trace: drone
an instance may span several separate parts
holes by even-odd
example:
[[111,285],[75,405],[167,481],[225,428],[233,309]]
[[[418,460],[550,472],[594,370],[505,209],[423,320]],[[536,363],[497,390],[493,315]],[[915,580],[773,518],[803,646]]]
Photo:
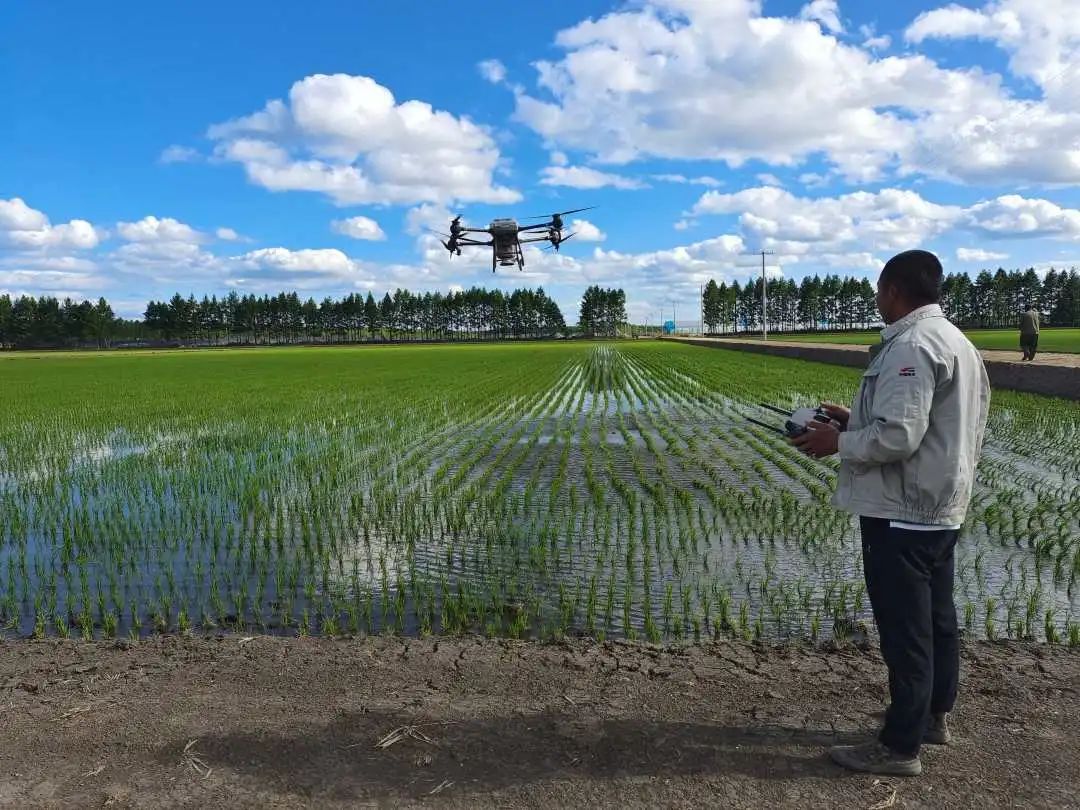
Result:
[[[487,228],[470,228],[461,223],[461,215],[453,217],[449,226],[449,234],[433,231],[452,258],[455,254],[461,256],[463,246],[492,247],[492,273],[500,266],[508,267],[516,264],[520,271],[524,269],[525,263],[523,244],[547,242],[557,253],[562,243],[575,236],[575,232],[563,235],[563,217],[596,208],[592,206],[557,213],[525,218],[530,219],[544,219],[548,221],[530,225],[521,225],[513,218],[493,219]],[[485,240],[468,234],[489,234],[490,239]]]

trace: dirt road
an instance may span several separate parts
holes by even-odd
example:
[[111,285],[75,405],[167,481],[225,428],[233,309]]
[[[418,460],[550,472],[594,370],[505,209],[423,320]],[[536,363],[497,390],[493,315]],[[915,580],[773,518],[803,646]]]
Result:
[[1079,807],[1080,654],[1055,647],[976,643],[964,649],[962,700],[954,721],[958,741],[950,748],[924,749],[924,776],[913,780],[884,780],[841,772],[823,756],[828,744],[856,739],[877,725],[885,697],[884,669],[875,651],[855,649],[758,648],[733,642],[679,650],[574,641],[559,645],[477,640],[156,638],[132,646],[57,640],[0,642],[0,807],[290,807],[738,807],[886,807],[896,791],[894,807]]
[[[1023,362],[1019,351],[982,350],[981,353],[993,388],[1007,389],[1077,400],[1080,396],[1080,354],[1052,353],[1040,353],[1032,362]],[[692,345],[750,352],[860,368],[865,368],[869,361],[869,346],[853,344],[834,344],[822,342],[803,342],[770,338],[767,342],[756,339],[680,337],[668,338]]]

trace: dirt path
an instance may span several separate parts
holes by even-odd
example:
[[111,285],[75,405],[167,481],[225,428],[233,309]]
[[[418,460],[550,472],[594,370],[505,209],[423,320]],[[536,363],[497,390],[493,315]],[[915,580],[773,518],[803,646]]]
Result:
[[[1040,365],[1071,368],[1080,368],[1080,353],[1066,353],[1040,352],[1033,361],[1023,361],[1019,347],[1016,351],[1006,350],[979,350],[984,360],[1002,363],[1012,363],[1022,365]],[[856,353],[861,357],[867,355],[870,347],[866,344],[844,343],[833,343],[822,341],[809,341],[789,340],[769,338],[768,344],[774,346],[783,346],[796,348],[825,349]],[[728,344],[743,344],[758,345],[762,343],[761,339],[713,338],[692,338],[699,342],[705,341],[714,342],[719,345]]]
[[[824,758],[824,747],[875,727],[885,694],[883,669],[875,652],[851,648],[831,651],[724,644],[679,650],[582,642],[553,645],[476,640],[339,640],[223,637],[219,639],[156,638],[133,646],[55,640],[0,642],[0,806],[5,807],[481,807],[871,807],[897,794],[895,807],[1078,807],[1080,655],[1060,648],[979,643],[965,649],[963,700],[954,719],[959,742],[947,749],[924,749],[925,776],[912,780],[884,780],[843,773]],[[375,743],[402,725],[415,728],[415,734],[380,750]]]
[[[1054,353],[1039,353],[1034,361],[1023,362],[1019,351],[980,350],[993,388],[1008,389],[1076,400],[1080,399],[1080,354]],[[869,362],[869,346],[853,344],[834,344],[822,342],[804,342],[774,339],[764,341],[757,339],[680,337],[671,339],[691,345],[737,350],[847,366],[863,369]]]

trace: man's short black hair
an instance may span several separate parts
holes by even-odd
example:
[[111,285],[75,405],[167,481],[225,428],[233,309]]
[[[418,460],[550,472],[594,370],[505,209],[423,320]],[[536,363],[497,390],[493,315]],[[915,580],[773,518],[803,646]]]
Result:
[[881,284],[892,284],[909,304],[922,306],[941,302],[943,269],[938,258],[933,253],[922,250],[909,250],[896,255],[885,264],[880,276]]

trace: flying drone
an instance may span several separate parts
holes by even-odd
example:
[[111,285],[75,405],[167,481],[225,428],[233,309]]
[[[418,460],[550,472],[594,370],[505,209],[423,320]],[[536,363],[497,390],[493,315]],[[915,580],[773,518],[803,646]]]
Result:
[[[513,218],[493,219],[487,228],[471,228],[462,224],[460,215],[453,218],[449,226],[449,234],[435,232],[450,255],[461,255],[463,246],[492,247],[492,272],[499,266],[517,266],[521,271],[525,264],[523,244],[546,242],[555,250],[559,250],[561,244],[574,236],[574,232],[563,235],[563,217],[575,213],[591,210],[593,206],[525,219],[544,219],[548,221],[530,225],[521,225]],[[468,234],[488,234],[491,238],[486,240]]]

